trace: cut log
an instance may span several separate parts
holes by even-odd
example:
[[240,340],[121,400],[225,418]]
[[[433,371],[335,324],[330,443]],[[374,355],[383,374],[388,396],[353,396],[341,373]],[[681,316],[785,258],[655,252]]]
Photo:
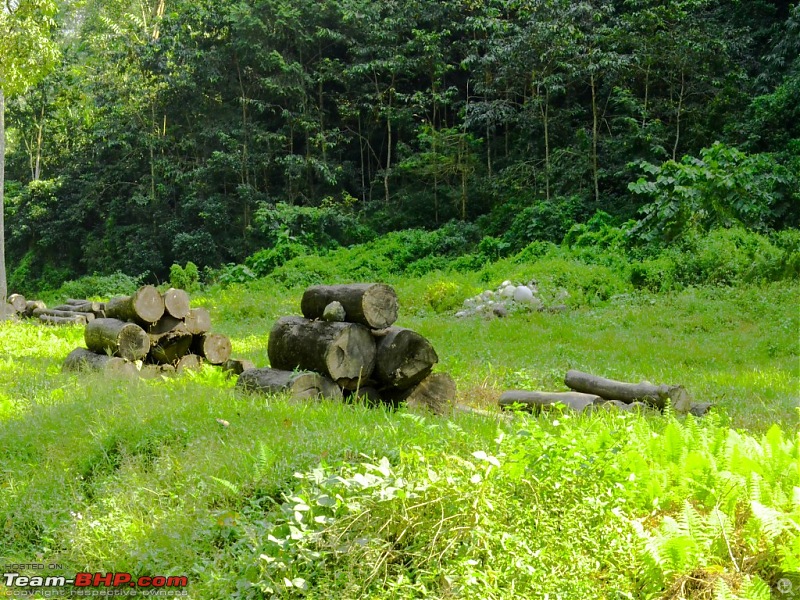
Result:
[[209,331],[211,327],[211,320],[209,312],[203,308],[195,308],[190,310],[189,314],[185,317],[184,321],[188,331],[194,335],[197,335],[205,333]]
[[345,310],[347,322],[362,324],[374,329],[379,329],[389,327],[396,321],[398,313],[398,302],[396,294],[393,288],[384,284],[366,284],[333,285],[329,286],[322,285],[309,287],[303,295],[301,303],[301,311],[306,318],[313,319],[318,319],[322,317],[327,306],[334,301],[339,302]]
[[212,364],[218,365],[222,364],[230,358],[232,348],[230,340],[227,336],[213,333],[208,333],[194,336],[192,344],[192,352],[202,357],[208,362]]
[[87,347],[94,352],[114,355],[134,361],[144,358],[150,350],[150,338],[142,328],[135,324],[109,318],[102,318],[89,322],[84,331],[84,336]]
[[239,377],[236,387],[245,391],[265,393],[271,393],[290,392],[293,399],[301,399],[322,397],[337,400],[342,400],[342,393],[339,387],[327,377],[313,372],[297,372],[281,370],[270,368],[261,368],[257,369],[247,369]]
[[43,301],[36,300],[30,301],[30,300],[26,302],[26,308],[24,312],[24,315],[29,318],[34,316],[33,312],[37,309],[47,309],[46,305]]
[[158,291],[154,286],[148,285],[140,288],[131,296],[113,298],[104,306],[107,317],[125,321],[134,322],[141,325],[146,326],[157,321],[163,316],[165,308],[163,299]]
[[41,308],[37,308],[32,311],[33,316],[38,316],[65,317],[67,318],[80,317],[85,321],[83,322],[93,321],[95,318],[94,314],[75,311]]
[[322,315],[322,320],[329,321],[342,322],[346,322],[346,311],[340,302],[334,301],[327,305]]
[[438,356],[429,341],[421,335],[409,329],[393,327],[384,336],[377,339],[376,364],[373,377],[384,386],[402,389],[406,389],[422,381],[431,371],[433,367],[438,361]]
[[71,325],[76,324],[83,325],[87,324],[86,316],[82,314],[76,314],[73,316],[57,316],[42,314],[37,317],[43,323],[54,325]]
[[202,369],[202,360],[199,356],[192,354],[187,354],[178,361],[175,366],[176,372],[180,374],[188,370],[198,371]]
[[106,354],[98,354],[84,348],[75,348],[66,358],[62,366],[62,371],[99,371],[129,376],[136,375],[136,369],[134,364],[120,357],[113,357]]
[[182,319],[188,316],[190,312],[190,301],[188,293],[181,289],[170,288],[163,295],[166,313],[178,319]]
[[679,412],[687,412],[691,406],[691,397],[682,385],[655,385],[646,381],[639,383],[626,383],[600,377],[574,370],[569,370],[565,377],[565,384],[575,391],[598,395],[607,400],[617,400],[627,403],[638,401],[645,402],[662,410],[669,398],[674,409]]
[[256,368],[254,363],[252,361],[245,359],[227,359],[222,365],[222,369],[230,375],[240,375],[243,371]]
[[601,402],[602,398],[596,395],[573,392],[545,392],[512,390],[502,393],[499,400],[500,408],[509,408],[516,404],[520,404],[532,412],[537,413],[546,408],[550,408],[554,405],[562,405],[570,408],[578,412],[582,412],[589,406],[596,402]]
[[17,294],[10,294],[7,299],[8,304],[11,305],[16,313],[24,313],[26,309],[26,300],[23,295]]
[[268,354],[271,366],[276,369],[289,370],[299,369],[315,371],[324,374],[343,387],[354,389],[369,378],[374,368],[376,350],[375,343],[367,328],[362,325],[351,323],[312,321],[298,317],[283,317],[276,322],[271,331],[268,344]]
[[450,375],[446,373],[432,373],[416,385],[406,390],[392,391],[382,390],[383,397],[396,403],[405,402],[410,409],[426,409],[436,414],[443,415],[451,412],[456,399],[456,384]]
[[53,307],[53,310],[60,310],[74,312],[91,313],[95,313],[103,311],[105,304],[100,302],[90,302],[88,301],[82,304],[64,304]]
[[80,305],[85,304],[90,301],[86,299],[77,299],[67,298],[69,299],[65,300],[65,304],[72,305]]
[[189,352],[193,341],[193,336],[182,325],[162,334],[149,334],[150,342],[150,351],[148,357],[152,362],[163,364],[174,364]]
[[150,325],[147,329],[148,334],[153,335],[158,335],[166,333],[180,327],[187,331],[189,330],[186,328],[183,320],[171,316],[171,315],[166,314],[156,322]]

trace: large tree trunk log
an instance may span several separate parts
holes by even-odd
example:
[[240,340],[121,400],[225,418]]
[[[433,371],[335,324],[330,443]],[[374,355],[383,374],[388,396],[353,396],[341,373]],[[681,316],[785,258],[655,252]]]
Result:
[[199,356],[192,354],[187,354],[180,359],[175,366],[176,372],[181,375],[185,371],[190,370],[199,371],[202,367],[202,360]]
[[396,321],[398,312],[398,301],[395,291],[390,286],[383,284],[348,284],[350,285],[315,286],[309,287],[303,295],[301,303],[301,311],[306,318],[313,319],[318,319],[322,317],[326,307],[332,302],[337,301],[345,308],[347,322],[362,324],[374,329],[379,329],[388,327]]
[[376,350],[374,341],[367,328],[359,324],[321,321],[311,321],[298,317],[283,317],[276,322],[271,331],[268,344],[268,354],[271,366],[276,369],[291,370],[297,369],[317,371],[328,376],[338,384],[349,389],[354,389],[369,378],[374,368]]
[[508,408],[516,404],[523,405],[532,412],[537,413],[554,405],[564,405],[578,412],[583,412],[587,407],[592,405],[596,402],[602,402],[602,398],[598,395],[573,392],[545,392],[512,390],[504,392],[500,397],[499,404],[502,408]]
[[164,301],[157,289],[153,286],[148,285],[140,288],[131,296],[113,298],[106,304],[105,312],[108,317],[124,321],[134,322],[141,325],[146,326],[159,320],[164,314]]
[[317,373],[309,372],[300,373],[270,368],[247,369],[240,375],[236,385],[237,388],[252,392],[271,393],[290,392],[293,399],[298,399],[323,397],[336,400],[342,400],[342,393],[339,387],[328,378]]
[[188,331],[182,319],[178,319],[167,314],[166,314],[156,322],[150,325],[147,329],[148,334],[153,335],[160,335],[178,328]]
[[119,357],[113,357],[106,354],[98,354],[84,348],[75,348],[66,358],[62,366],[62,371],[78,371],[82,370],[93,371],[99,371],[132,376],[136,374],[136,369],[134,364]]
[[161,364],[174,364],[181,358],[186,355],[189,351],[193,341],[193,336],[183,327],[177,327],[163,334],[149,334],[151,346],[150,348],[149,357],[152,361]]
[[33,315],[38,317],[44,315],[54,317],[64,317],[68,318],[79,317],[83,318],[85,322],[92,321],[96,318],[93,313],[86,313],[82,312],[53,309],[44,309],[38,308],[33,310]]
[[182,319],[188,316],[190,312],[190,302],[189,295],[183,289],[170,288],[163,295],[166,313],[178,319]]
[[26,309],[26,300],[23,295],[17,294],[10,294],[7,299],[8,304],[11,305],[16,313],[23,313]]
[[385,386],[401,389],[406,389],[422,381],[431,371],[433,367],[438,361],[438,356],[429,341],[419,334],[411,330],[392,326],[384,336],[377,338],[376,365],[373,374],[374,379]]
[[34,311],[37,309],[45,309],[47,308],[45,303],[41,301],[37,300],[27,301],[25,310],[24,315],[29,318],[34,316]]
[[177,373],[175,369],[172,365],[166,364],[143,364],[138,371],[139,377],[143,379],[154,379],[165,376],[173,376]]
[[245,359],[228,359],[222,364],[222,369],[230,375],[239,375],[244,371],[250,369],[256,369],[255,365],[252,361]]
[[672,406],[678,411],[687,412],[691,405],[691,397],[682,385],[657,385],[644,381],[638,384],[621,382],[596,376],[575,370],[569,370],[565,377],[565,384],[570,388],[577,391],[598,395],[607,400],[617,400],[627,403],[642,401],[663,410],[667,399],[671,400]]
[[38,319],[44,323],[54,325],[71,325],[76,324],[83,325],[87,324],[87,320],[84,314],[76,314],[72,316],[56,316],[44,314],[39,314]]
[[410,409],[426,409],[440,415],[447,414],[451,411],[456,399],[456,384],[450,375],[446,373],[432,373],[416,385],[409,389],[397,391],[382,390],[382,394],[385,399],[397,402],[405,402]]
[[98,353],[108,353],[134,361],[144,358],[150,350],[150,338],[144,330],[137,325],[110,318],[100,318],[88,323],[84,331],[84,336],[87,347],[91,350]]
[[194,336],[192,343],[192,351],[196,354],[204,358],[211,364],[218,365],[225,363],[230,357],[232,349],[230,339],[226,336],[219,334],[208,333]]
[[209,331],[211,327],[211,320],[209,312],[203,308],[195,308],[190,310],[189,314],[185,317],[184,321],[188,331],[194,335],[197,335],[205,333]]

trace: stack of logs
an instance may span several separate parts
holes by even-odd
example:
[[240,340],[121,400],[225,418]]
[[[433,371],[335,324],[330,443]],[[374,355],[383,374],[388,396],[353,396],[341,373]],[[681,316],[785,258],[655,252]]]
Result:
[[268,344],[268,352],[271,368],[247,369],[240,374],[237,385],[240,389],[265,393],[289,391],[294,398],[326,397],[340,400],[344,396],[362,398],[370,403],[385,402],[394,405],[405,402],[411,407],[425,407],[436,413],[447,412],[455,399],[456,387],[452,377],[445,373],[431,373],[439,358],[430,342],[413,330],[392,326],[398,317],[398,303],[395,291],[386,284],[351,284],[310,287],[304,292],[301,303],[302,317],[283,317],[276,322],[271,331]]
[[70,325],[77,324],[84,325],[96,318],[101,318],[105,316],[105,303],[95,302],[83,299],[68,299],[65,303],[49,309],[45,303],[39,300],[28,300],[20,294],[11,294],[7,299],[8,303],[6,315],[12,317],[34,319],[50,325]]
[[501,408],[521,407],[536,413],[555,406],[561,406],[580,412],[602,409],[614,409],[626,411],[664,410],[668,402],[675,411],[681,413],[691,413],[697,416],[703,416],[712,406],[708,403],[695,403],[683,385],[656,385],[646,381],[635,383],[622,382],[601,377],[575,370],[569,370],[564,378],[565,385],[573,391],[567,392],[549,392],[515,390],[504,392],[498,402]]
[[93,370],[137,374],[147,378],[192,369],[199,369],[203,361],[217,365],[225,364],[230,359],[231,343],[226,336],[209,332],[211,327],[210,315],[205,308],[191,308],[188,293],[179,289],[170,289],[162,294],[153,286],[143,286],[130,296],[117,297],[104,304],[102,317],[89,319],[83,332],[87,348],[77,348],[66,357],[63,370]]

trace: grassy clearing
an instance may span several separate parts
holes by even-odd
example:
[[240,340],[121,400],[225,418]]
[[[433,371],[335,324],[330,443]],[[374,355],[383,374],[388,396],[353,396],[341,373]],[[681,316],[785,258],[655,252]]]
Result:
[[[49,329],[26,325],[0,325],[0,564],[39,560],[62,563],[66,574],[87,570],[187,575],[192,598],[544,598],[655,598],[659,597],[768,598],[780,579],[800,571],[800,458],[798,451],[798,285],[785,283],[751,287],[691,289],[668,295],[637,294],[582,305],[563,315],[537,314],[504,320],[459,320],[435,313],[426,299],[444,279],[457,283],[456,296],[500,282],[474,275],[433,275],[395,281],[402,303],[402,323],[428,335],[460,385],[462,400],[478,405],[490,404],[501,387],[563,389],[562,374],[571,366],[613,377],[684,383],[697,399],[719,403],[720,414],[702,422],[620,415],[518,417],[510,425],[464,415],[451,420],[330,403],[292,404],[281,398],[258,398],[235,395],[231,382],[212,369],[178,380],[130,382],[60,374],[60,360],[81,341],[80,328]],[[297,313],[300,292],[262,282],[208,292],[197,300],[211,309],[216,329],[232,335],[235,353],[266,365],[267,332],[276,316]]]

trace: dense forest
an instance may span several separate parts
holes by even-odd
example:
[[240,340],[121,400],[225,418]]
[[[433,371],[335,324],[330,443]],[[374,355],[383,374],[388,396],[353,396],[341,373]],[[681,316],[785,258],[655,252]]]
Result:
[[[639,219],[632,230],[646,240],[668,244],[687,223],[728,226],[735,223],[763,233],[797,225],[800,217],[800,7],[789,2],[694,0],[336,0],[87,0],[83,2],[36,0],[35,5],[54,14],[47,41],[53,59],[37,84],[6,95],[6,247],[11,291],[51,286],[86,273],[120,271],[164,278],[173,262],[219,268],[290,237],[320,245],[349,245],[390,230],[437,227],[450,221],[465,222],[479,238],[560,241],[571,226],[603,211],[618,223]],[[24,0],[6,6],[1,25],[11,29]],[[0,56],[0,83],[9,64]]]

